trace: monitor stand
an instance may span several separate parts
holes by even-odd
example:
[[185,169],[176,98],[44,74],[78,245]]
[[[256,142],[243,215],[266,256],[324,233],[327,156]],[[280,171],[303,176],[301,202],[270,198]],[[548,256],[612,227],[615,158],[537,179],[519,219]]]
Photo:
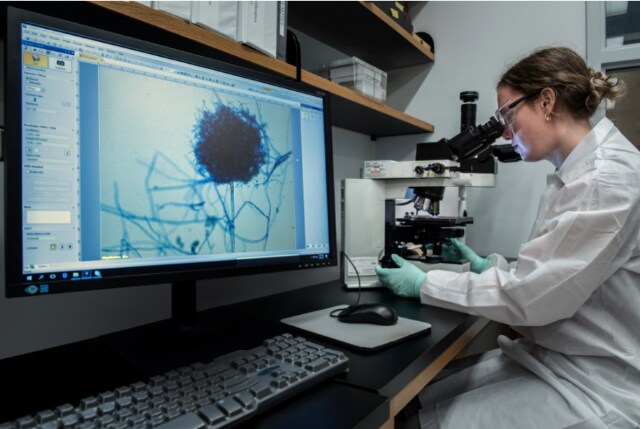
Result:
[[180,281],[171,283],[171,318],[156,324],[156,328],[152,327],[140,344],[156,350],[169,349],[177,349],[187,347],[197,347],[199,343],[204,343],[224,333],[223,323],[210,323],[204,324],[198,319],[196,280]]
[[198,330],[197,317],[197,298],[196,281],[180,281],[171,283],[171,318],[172,322],[177,329],[182,330],[186,332]]
[[216,334],[216,329],[213,327],[206,327],[198,322],[197,311],[197,283],[194,279],[189,281],[179,281],[171,283],[171,319],[172,325],[175,330],[172,334],[177,340],[189,342],[192,341],[198,341]]
[[[196,281],[180,281],[171,284],[171,318],[109,334],[102,337],[103,343],[137,373],[144,378],[163,373],[167,371],[197,362],[207,363],[214,358],[244,347],[248,340],[252,344],[262,338],[276,334],[267,326],[256,326],[255,320],[228,308],[222,307],[198,313],[196,307]],[[237,332],[247,332],[246,336],[239,336]]]

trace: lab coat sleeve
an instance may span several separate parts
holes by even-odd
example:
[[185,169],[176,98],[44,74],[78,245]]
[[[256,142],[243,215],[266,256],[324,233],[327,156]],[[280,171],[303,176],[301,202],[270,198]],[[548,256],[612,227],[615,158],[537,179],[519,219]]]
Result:
[[509,270],[510,268],[514,268],[518,265],[514,262],[510,263],[501,255],[495,253],[490,255],[486,258],[489,262],[488,268],[495,267],[502,270]]
[[638,234],[639,215],[638,192],[628,185],[639,186],[637,177],[630,179],[622,174],[600,176],[596,177],[587,175],[563,187],[550,200],[550,207],[534,238],[521,247],[516,268],[510,268],[497,258],[490,268],[481,273],[457,273],[435,270],[428,273],[421,289],[421,302],[481,316],[515,326],[540,326],[571,317],[600,285],[627,260]]

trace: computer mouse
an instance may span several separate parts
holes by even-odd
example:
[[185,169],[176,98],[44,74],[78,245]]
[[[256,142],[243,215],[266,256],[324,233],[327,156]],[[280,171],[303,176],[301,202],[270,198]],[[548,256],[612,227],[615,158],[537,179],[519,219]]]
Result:
[[397,314],[393,308],[383,303],[362,303],[364,304],[351,305],[338,314],[338,320],[347,323],[364,323],[382,325],[392,325],[396,323],[398,319]]

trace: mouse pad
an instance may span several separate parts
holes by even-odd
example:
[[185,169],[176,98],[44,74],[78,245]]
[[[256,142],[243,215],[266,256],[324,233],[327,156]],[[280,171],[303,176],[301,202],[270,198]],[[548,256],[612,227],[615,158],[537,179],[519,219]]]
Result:
[[431,327],[429,323],[399,317],[397,324],[388,326],[369,324],[354,324],[341,322],[335,317],[329,316],[333,310],[346,307],[348,305],[339,305],[337,306],[283,319],[281,322],[299,329],[351,347],[366,351],[374,351],[420,334],[430,333]]

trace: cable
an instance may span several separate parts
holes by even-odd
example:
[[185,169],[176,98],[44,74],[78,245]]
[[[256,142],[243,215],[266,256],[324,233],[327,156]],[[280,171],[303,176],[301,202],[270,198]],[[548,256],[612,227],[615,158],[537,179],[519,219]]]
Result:
[[394,205],[398,206],[402,206],[410,204],[414,202],[415,202],[418,197],[419,196],[413,196],[412,198],[405,202],[397,203]]
[[358,296],[355,303],[344,308],[335,309],[330,313],[330,317],[337,317],[341,314],[333,314],[337,312],[343,313],[342,311],[357,305],[360,301],[362,289],[361,285],[361,281],[359,273],[355,265],[345,252],[341,250],[340,254],[346,258],[353,268],[356,274],[358,282]]

